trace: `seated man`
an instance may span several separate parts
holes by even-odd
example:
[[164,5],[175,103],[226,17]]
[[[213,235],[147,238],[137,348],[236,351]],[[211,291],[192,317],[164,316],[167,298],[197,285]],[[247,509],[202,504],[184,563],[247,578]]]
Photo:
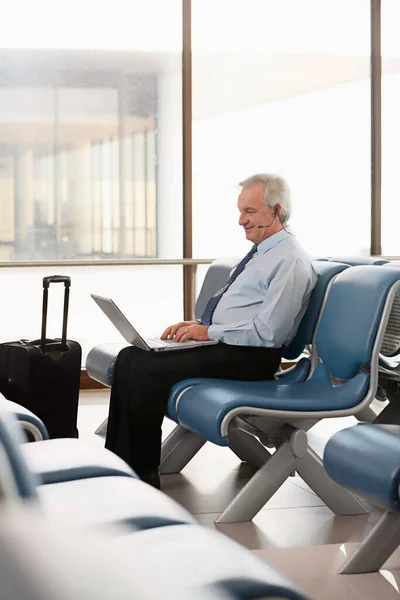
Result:
[[161,427],[172,386],[181,379],[200,377],[239,380],[263,380],[272,379],[280,364],[283,348],[293,339],[306,308],[317,277],[308,256],[286,227],[290,214],[290,194],[286,182],[276,175],[260,174],[248,178],[240,184],[242,189],[238,199],[239,225],[243,227],[247,239],[253,243],[251,250],[238,265],[225,285],[208,303],[200,321],[184,321],[171,326],[164,331],[162,338],[183,342],[188,339],[201,340],[217,340],[218,344],[167,352],[145,351],[132,346],[125,348],[119,353],[115,366],[111,395],[106,447],[124,459],[142,479],[155,486],[161,486],[158,471],[161,447]]

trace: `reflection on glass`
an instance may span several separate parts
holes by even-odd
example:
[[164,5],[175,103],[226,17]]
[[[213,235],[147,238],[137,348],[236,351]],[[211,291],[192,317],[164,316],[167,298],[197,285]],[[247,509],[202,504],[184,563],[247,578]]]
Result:
[[[44,26],[39,9],[33,14],[29,29],[30,49],[26,49],[26,40],[21,34],[18,13],[25,3],[19,0],[7,9],[2,21],[8,23],[6,38],[7,48],[0,49],[0,261],[33,261],[63,259],[89,260],[169,255],[168,240],[159,245],[156,214],[162,213],[172,196],[181,204],[180,188],[172,187],[164,166],[178,137],[181,141],[181,121],[172,118],[169,105],[181,96],[180,65],[180,39],[171,43],[169,29],[178,34],[181,27],[181,6],[178,0],[171,1],[167,12],[163,0],[136,1],[116,0],[111,14],[96,16],[103,24],[102,40],[98,37],[99,21],[93,29],[93,10],[98,14],[98,6],[91,0],[83,0],[79,4],[81,17],[73,28],[61,27],[61,18],[56,18],[55,32]],[[120,15],[129,9],[138,11],[134,22],[127,27]],[[153,14],[163,15],[163,35],[154,23]],[[174,164],[177,174],[182,179],[179,153]]]

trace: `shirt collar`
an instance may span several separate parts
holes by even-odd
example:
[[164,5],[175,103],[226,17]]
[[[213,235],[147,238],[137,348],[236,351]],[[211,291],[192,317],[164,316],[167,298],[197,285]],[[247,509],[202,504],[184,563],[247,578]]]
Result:
[[257,248],[257,254],[264,254],[290,235],[285,229],[278,232],[267,238],[260,243]]

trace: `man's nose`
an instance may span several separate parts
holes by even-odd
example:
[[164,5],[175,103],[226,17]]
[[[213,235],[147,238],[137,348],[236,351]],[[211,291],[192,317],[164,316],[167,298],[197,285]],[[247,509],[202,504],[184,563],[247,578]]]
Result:
[[245,214],[241,214],[239,217],[239,222],[238,220],[239,225],[243,225],[247,222],[246,217],[246,215]]

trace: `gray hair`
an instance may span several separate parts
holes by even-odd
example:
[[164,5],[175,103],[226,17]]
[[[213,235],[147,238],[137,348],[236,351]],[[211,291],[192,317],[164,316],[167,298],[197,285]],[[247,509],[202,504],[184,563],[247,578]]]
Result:
[[254,184],[261,184],[264,188],[263,203],[267,206],[273,207],[280,203],[281,208],[280,219],[282,225],[286,225],[290,217],[291,211],[290,191],[287,183],[282,177],[272,174],[256,174],[239,183],[242,188],[248,187]]

